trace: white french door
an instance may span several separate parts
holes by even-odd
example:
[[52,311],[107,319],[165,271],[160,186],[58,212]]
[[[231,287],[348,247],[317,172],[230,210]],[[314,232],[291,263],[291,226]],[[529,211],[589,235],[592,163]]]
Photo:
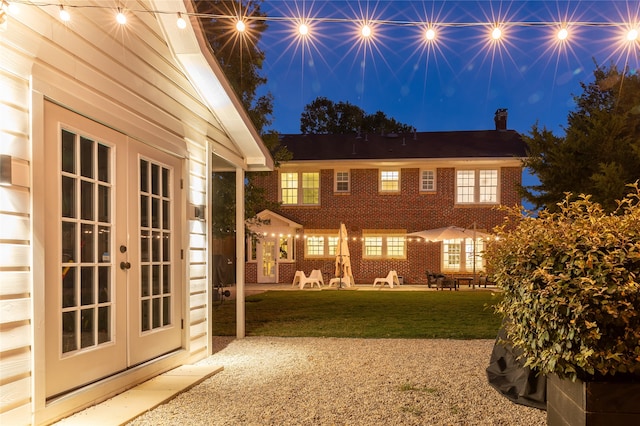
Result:
[[117,373],[181,347],[182,287],[179,245],[181,234],[179,215],[181,160],[61,107],[45,102],[45,206],[47,213],[45,228],[45,350],[46,397],[50,398]]

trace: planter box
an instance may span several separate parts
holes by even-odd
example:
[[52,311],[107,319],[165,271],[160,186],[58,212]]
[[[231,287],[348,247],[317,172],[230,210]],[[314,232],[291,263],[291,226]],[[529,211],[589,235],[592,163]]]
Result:
[[570,380],[560,379],[555,375],[549,375],[547,383],[547,422],[549,426],[611,426],[640,425],[640,382],[584,382],[577,379],[574,383]]

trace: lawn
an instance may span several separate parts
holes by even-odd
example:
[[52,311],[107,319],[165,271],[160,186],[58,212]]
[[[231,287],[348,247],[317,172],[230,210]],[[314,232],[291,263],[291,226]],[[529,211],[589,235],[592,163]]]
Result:
[[[389,338],[440,338],[463,339],[494,339],[501,323],[491,306],[498,301],[498,294],[488,291],[394,292],[344,291],[271,291],[246,297],[246,335],[251,336]],[[213,335],[235,335],[235,300],[216,305],[213,315]]]

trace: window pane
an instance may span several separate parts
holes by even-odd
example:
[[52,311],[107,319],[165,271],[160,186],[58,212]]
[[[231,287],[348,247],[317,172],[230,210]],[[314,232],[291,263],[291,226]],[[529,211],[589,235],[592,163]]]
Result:
[[387,237],[387,256],[395,258],[405,258],[405,237]]
[[81,219],[88,220],[94,220],[94,184],[86,181],[81,181],[81,192],[80,196],[81,206]]
[[62,192],[61,196],[62,210],[62,217],[71,218],[76,218],[76,191],[75,187],[77,180],[69,177],[63,176],[62,179]]
[[170,304],[171,298],[167,296],[168,297],[163,297],[162,302],[163,306],[162,319],[162,325],[165,326],[170,324],[171,318],[171,309],[170,311],[171,302]]
[[306,239],[307,249],[307,256],[324,256],[324,237],[311,236]]
[[106,303],[111,301],[111,296],[110,273],[110,267],[98,267],[98,303]]
[[76,135],[66,130],[62,130],[62,163],[61,167],[62,171],[75,174],[75,139]]
[[160,193],[160,167],[156,164],[152,164],[151,167],[151,193],[155,195],[159,195]]
[[380,191],[399,191],[399,171],[381,171],[381,186]]
[[62,268],[62,307],[65,308],[69,307],[73,307],[77,305],[76,298],[76,274],[77,268],[67,266]]
[[279,259],[284,259],[284,260],[288,259],[289,248],[288,247],[288,238],[286,237],[280,237],[279,246]]
[[331,256],[335,256],[337,253],[337,249],[339,238],[340,237],[330,237],[332,236],[328,237],[328,255]]
[[149,163],[148,162],[144,160],[140,160],[140,190],[143,192],[149,192],[148,177],[148,167]]
[[95,262],[95,232],[94,225],[88,224],[81,224],[81,262]]
[[98,188],[98,221],[107,223],[110,222],[110,188],[101,184]]
[[281,173],[281,182],[282,204],[298,204],[298,179],[297,173]]
[[445,240],[443,243],[443,265],[444,269],[454,269],[459,270],[461,265],[460,263],[461,253],[461,240]]
[[479,170],[479,202],[489,203],[493,203],[497,202],[497,198],[498,176],[497,170]]
[[370,257],[378,257],[382,256],[382,237],[364,237],[365,247],[365,256]]
[[314,172],[312,173],[302,173],[302,182],[303,200],[303,204],[319,204],[319,172]]
[[77,332],[76,317],[76,311],[69,312],[62,312],[62,352],[64,353],[76,350],[77,349],[76,330]]
[[94,143],[92,140],[82,137],[81,136],[80,145],[80,163],[81,175],[88,178],[94,178],[94,167],[93,163],[94,157]]
[[85,306],[90,305],[95,303],[94,282],[94,267],[81,267],[81,305]]
[[457,203],[470,203],[474,202],[475,193],[475,171],[471,170],[458,170],[457,173],[456,186],[457,184]]
[[109,154],[110,148],[104,145],[100,144],[98,146],[98,180],[106,183],[110,182],[110,161]]
[[76,243],[76,223],[72,222],[62,222],[62,263],[78,262]]
[[81,316],[80,320],[81,324],[81,348],[92,346],[95,344],[94,319],[95,308],[90,308],[81,310]]
[[424,170],[423,172],[422,170],[421,183],[421,190],[426,191],[431,191],[435,190],[435,174],[433,170]]
[[336,191],[341,192],[348,192],[349,190],[349,173],[347,172],[337,172],[336,175]]
[[98,308],[98,344],[107,342],[111,341],[110,324],[110,306],[104,306]]

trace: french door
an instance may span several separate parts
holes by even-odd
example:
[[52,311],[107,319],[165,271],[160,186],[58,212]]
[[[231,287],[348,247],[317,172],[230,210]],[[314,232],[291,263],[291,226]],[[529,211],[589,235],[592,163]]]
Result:
[[277,282],[276,244],[274,240],[265,238],[257,242],[256,253],[258,266],[257,279],[259,283],[273,283]]
[[47,214],[45,225],[45,354],[46,397],[53,397],[125,370],[138,364],[180,348],[182,344],[182,265],[180,258],[181,227],[179,213],[181,160],[61,107],[45,102],[45,207]]

